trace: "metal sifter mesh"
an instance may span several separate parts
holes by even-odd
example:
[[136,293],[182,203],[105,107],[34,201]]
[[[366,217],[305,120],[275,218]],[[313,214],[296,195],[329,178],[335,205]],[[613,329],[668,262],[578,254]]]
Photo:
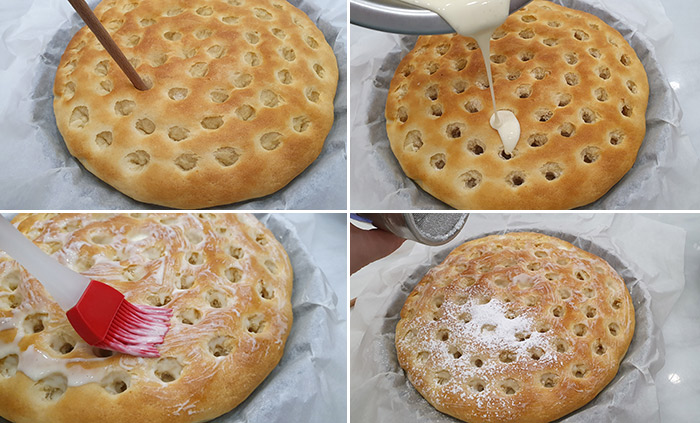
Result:
[[455,213],[413,213],[411,216],[416,230],[421,237],[436,243],[442,243],[452,238],[463,226],[467,218],[467,214]]

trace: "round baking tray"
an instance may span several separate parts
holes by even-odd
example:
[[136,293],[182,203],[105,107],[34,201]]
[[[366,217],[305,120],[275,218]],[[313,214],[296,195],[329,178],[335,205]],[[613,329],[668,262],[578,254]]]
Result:
[[[371,29],[400,34],[412,34],[419,35],[451,33],[455,32],[447,22],[434,12],[404,3],[399,0],[350,0],[350,19],[351,23]],[[513,13],[531,0],[511,0],[510,13]]]
[[[585,422],[596,420],[596,416],[613,417],[620,407],[627,407],[624,402],[635,397],[637,384],[646,382],[643,375],[651,372],[649,366],[661,353],[656,334],[661,330],[652,317],[650,293],[640,277],[636,275],[617,253],[605,248],[586,238],[572,233],[525,227],[485,233],[464,239],[463,242],[488,236],[504,234],[511,232],[535,232],[559,238],[603,259],[622,277],[633,300],[636,324],[633,338],[616,376],[592,401],[557,421]],[[371,379],[381,382],[363,384],[362,392],[353,392],[353,397],[366,398],[379,395],[394,417],[386,423],[400,422],[429,421],[439,423],[458,423],[457,419],[440,412],[427,402],[412,385],[399,365],[394,340],[396,326],[400,318],[400,312],[406,300],[416,285],[432,267],[438,266],[456,246],[437,248],[428,263],[417,263],[415,268],[407,270],[405,279],[394,281],[392,290],[382,307],[383,320],[368,327],[361,344],[372,351],[363,351],[363,357],[373,357],[372,369],[375,373]],[[355,403],[350,407],[361,408],[363,404]],[[350,357],[351,364],[358,357]]]

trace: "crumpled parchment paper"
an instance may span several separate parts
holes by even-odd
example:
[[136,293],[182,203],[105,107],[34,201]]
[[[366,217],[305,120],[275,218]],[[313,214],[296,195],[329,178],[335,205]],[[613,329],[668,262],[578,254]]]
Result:
[[[57,65],[67,44],[83,23],[65,0],[35,0],[0,4],[0,132],[0,209],[152,209],[160,207],[136,201],[122,194],[87,171],[68,151],[55,123],[52,88]],[[304,11],[321,30],[335,53],[339,68],[339,80],[335,101],[334,123],[319,157],[301,174],[281,190],[268,196],[217,208],[255,210],[314,209],[346,209],[346,177],[347,73],[346,60],[347,40],[345,3],[333,0],[288,0],[292,4]],[[93,8],[99,1],[89,0]]]
[[[292,421],[323,423],[344,421],[346,414],[346,325],[343,318],[338,315],[337,298],[326,277],[316,264],[301,239],[311,234],[301,232],[315,231],[312,224],[298,232],[297,227],[280,214],[256,215],[283,245],[290,259],[294,273],[292,303],[294,320],[281,362],[246,400],[230,412],[211,421],[217,423],[284,423]],[[0,423],[9,423],[4,418],[0,417]]]
[[[581,209],[695,209],[700,208],[700,161],[687,136],[681,130],[682,111],[675,94],[668,83],[656,50],[672,37],[672,25],[665,14],[659,0],[618,1],[608,0],[554,0],[558,4],[592,13],[619,31],[635,50],[646,68],[650,86],[650,95],[646,118],[647,132],[634,166],[605,196]],[[386,131],[384,112],[390,81],[401,59],[413,48],[417,37],[383,33],[351,27],[352,34],[351,59],[351,187],[351,209],[449,209],[450,207],[424,191],[404,174],[390,147]]]
[[559,420],[565,422],[607,421],[636,423],[659,421],[659,408],[654,377],[664,364],[664,345],[661,328],[666,317],[679,297],[685,283],[684,272],[685,230],[647,219],[638,215],[618,214],[524,214],[516,215],[471,213],[465,227],[456,240],[439,247],[429,247],[417,244],[403,251],[371,264],[354,275],[350,280],[370,278],[370,282],[358,297],[351,315],[351,346],[349,359],[351,367],[351,414],[353,422],[381,421],[387,423],[407,423],[416,421],[453,422],[458,420],[436,411],[411,385],[398,363],[394,343],[394,334],[400,310],[411,291],[429,269],[443,261],[449,252],[464,242],[490,234],[517,231],[535,231],[558,237],[605,259],[623,278],[631,294],[635,310],[636,326],[633,340],[614,380],[591,403]]

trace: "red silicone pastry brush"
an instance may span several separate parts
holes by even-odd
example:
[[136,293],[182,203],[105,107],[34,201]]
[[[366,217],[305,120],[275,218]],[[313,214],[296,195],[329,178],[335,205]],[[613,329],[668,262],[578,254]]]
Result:
[[168,309],[133,304],[126,300],[121,292],[110,286],[83,276],[60,264],[25,237],[4,218],[0,218],[0,248],[18,262],[41,283],[66,313],[71,324],[78,334],[90,345],[131,355],[147,357],[160,357],[156,346],[162,343],[169,328],[172,311]]

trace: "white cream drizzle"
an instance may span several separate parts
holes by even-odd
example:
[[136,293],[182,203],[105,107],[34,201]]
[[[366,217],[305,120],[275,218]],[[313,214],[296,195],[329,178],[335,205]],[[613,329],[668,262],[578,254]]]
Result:
[[504,151],[508,154],[512,154],[519,140],[521,129],[517,118],[514,113],[508,110],[500,110],[493,114],[490,119],[490,124],[492,128],[497,130],[502,141]]
[[498,110],[496,103],[490,60],[490,39],[494,31],[505,22],[509,14],[510,0],[400,0],[407,3],[430,10],[440,15],[460,35],[474,38],[481,50],[487,73],[494,112],[490,119],[490,125],[499,133],[505,153],[511,154],[517,144],[520,134],[520,126],[516,117],[512,112],[504,110]]
[[77,359],[55,358],[36,349],[34,345],[30,345],[26,350],[21,352],[17,370],[23,373],[32,380],[40,380],[53,373],[60,373],[67,377],[67,385],[72,387],[94,382],[99,383],[104,377],[111,368],[107,367],[86,368],[80,364],[85,363],[99,361],[104,361],[104,358],[86,359]]
[[0,332],[8,329],[12,329],[16,327],[15,326],[14,318],[8,317],[2,317],[4,318],[0,318]]

